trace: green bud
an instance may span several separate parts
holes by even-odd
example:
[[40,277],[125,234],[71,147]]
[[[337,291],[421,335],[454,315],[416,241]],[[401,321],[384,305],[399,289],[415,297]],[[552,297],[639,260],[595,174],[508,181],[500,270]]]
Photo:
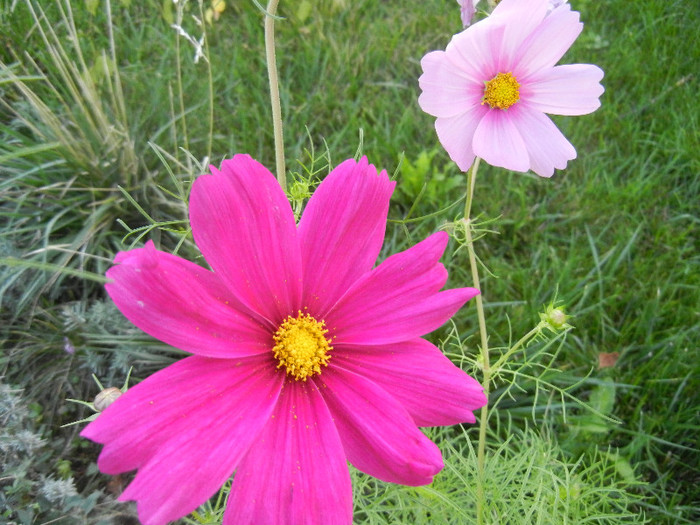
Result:
[[573,327],[567,322],[571,316],[567,315],[562,307],[554,307],[553,303],[551,303],[546,307],[545,312],[539,314],[543,326],[554,332],[559,332]]

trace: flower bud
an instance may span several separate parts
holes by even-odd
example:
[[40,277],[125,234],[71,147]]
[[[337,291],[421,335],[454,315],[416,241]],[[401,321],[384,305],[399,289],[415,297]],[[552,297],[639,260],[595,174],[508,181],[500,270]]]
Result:
[[110,405],[120,396],[122,395],[122,391],[118,388],[114,387],[109,387],[99,392],[95,398],[93,403],[94,409],[98,412],[102,412]]
[[539,314],[543,326],[554,332],[562,331],[572,327],[567,321],[571,316],[567,315],[562,307],[554,307],[554,305],[550,303],[550,305],[546,307],[545,312]]
[[565,325],[568,318],[564,311],[558,308],[556,308],[550,312],[548,319],[549,323],[556,328],[561,328]]

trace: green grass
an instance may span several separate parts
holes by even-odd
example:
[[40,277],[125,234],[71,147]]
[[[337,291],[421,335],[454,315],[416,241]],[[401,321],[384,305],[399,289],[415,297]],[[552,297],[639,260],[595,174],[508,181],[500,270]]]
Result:
[[[568,505],[559,515],[575,524],[586,518],[603,523],[694,523],[700,516],[697,433],[700,278],[697,237],[700,182],[698,79],[699,48],[694,43],[700,14],[692,2],[572,1],[585,23],[584,32],[563,61],[598,63],[605,71],[602,107],[590,116],[555,119],[578,151],[578,158],[550,181],[481,165],[473,210],[488,230],[475,247],[488,272],[481,275],[493,355],[533,328],[544,305],[557,298],[565,305],[575,328],[563,337],[532,344],[496,378],[489,445],[492,476],[485,487],[494,495],[492,513],[501,523],[551,523],[552,501]],[[16,487],[2,481],[3,497],[34,497],[43,476],[72,477],[85,498],[107,483],[92,467],[98,448],[76,437],[77,427],[58,427],[87,415],[65,398],[90,399],[95,393],[91,372],[107,383],[120,385],[132,365],[137,381],[182,355],[135,330],[106,299],[99,280],[116,252],[148,238],[193,260],[198,255],[188,234],[186,200],[191,181],[211,163],[244,151],[272,168],[274,158],[263,50],[262,15],[252,2],[230,2],[221,19],[206,30],[214,99],[210,101],[207,63],[193,64],[194,48],[175,34],[161,1],[111,2],[111,24],[103,1],[92,14],[78,1],[70,13],[63,2],[26,3],[0,0],[0,258],[0,318],[3,350],[0,373],[4,383],[18,386],[32,414],[30,427],[46,439],[45,451],[26,472],[28,484]],[[287,162],[291,173],[324,175],[328,166],[356,154],[359,143],[371,162],[393,173],[401,162],[383,257],[460,218],[464,179],[437,143],[432,119],[417,108],[419,60],[429,50],[443,48],[460,26],[455,2],[434,0],[413,6],[397,2],[323,0],[307,14],[294,2],[282,2],[277,35]],[[390,486],[353,472],[357,523],[471,521],[476,431],[431,431],[446,454],[446,470],[425,490]],[[469,307],[433,336],[450,356],[478,376],[475,310]],[[467,257],[455,239],[444,258],[452,287],[470,283]],[[614,368],[597,369],[599,352],[619,352]],[[197,39],[202,32],[186,13],[181,24]]]

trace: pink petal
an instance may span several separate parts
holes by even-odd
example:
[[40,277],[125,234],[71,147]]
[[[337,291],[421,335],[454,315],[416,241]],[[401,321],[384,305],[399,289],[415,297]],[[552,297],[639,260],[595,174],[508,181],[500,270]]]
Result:
[[333,417],[349,461],[360,470],[383,481],[415,486],[431,483],[434,475],[442,469],[443,465],[440,449],[421,433],[405,408],[392,396],[372,381],[331,364],[316,380],[322,386],[321,391]]
[[223,521],[224,525],[256,525],[260,524],[293,525],[352,525],[352,489],[344,451],[331,415],[313,381],[306,382],[288,381],[285,385],[272,417],[239,467],[235,475]]
[[533,77],[521,89],[521,97],[527,101],[527,107],[546,113],[561,115],[581,115],[593,112],[600,106],[599,98],[605,90],[599,82],[603,77],[603,71],[596,66],[586,64],[558,65],[553,68],[544,70]]
[[303,264],[304,286],[304,305],[321,316],[334,304],[353,282],[373,267],[383,243],[390,198],[395,185],[384,170],[378,176],[376,168],[364,158],[358,163],[351,159],[344,162],[333,170],[316,190],[306,206],[298,227],[298,232]]
[[436,117],[451,117],[469,111],[476,105],[480,105],[484,89],[483,81],[476,81],[448,58],[447,53],[440,51],[435,51],[425,55],[421,61],[423,72],[419,79],[419,85],[422,91],[418,99],[418,103],[423,111]]
[[516,122],[525,141],[529,157],[530,169],[540,176],[545,177],[552,177],[555,168],[563,169],[567,166],[567,161],[576,158],[576,152],[574,148],[549,118],[537,110],[530,109],[526,105],[522,105],[516,116]]
[[473,110],[453,117],[445,118],[437,118],[435,126],[440,142],[448,153],[450,157],[458,166],[462,171],[466,172],[471,166],[474,161],[475,157],[472,145],[474,133],[484,115],[488,112],[488,107],[480,105],[474,107]]
[[547,1],[537,0],[502,0],[494,10],[492,14],[483,21],[490,24],[503,26],[505,30],[502,46],[500,47],[499,72],[509,72],[516,62],[515,59],[523,43],[539,25],[545,17],[548,6]]
[[582,30],[583,24],[579,22],[579,13],[570,10],[570,6],[566,5],[557,9],[544,19],[521,46],[518,51],[513,72],[521,84],[527,81],[529,76],[545,68],[549,68],[555,65],[574,42]]
[[232,159],[223,161],[220,172],[212,166],[212,175],[202,175],[195,181],[190,197],[190,216],[194,238],[198,246],[214,270],[233,292],[238,300],[276,325],[291,312],[298,310],[301,305],[301,259],[296,234],[296,226],[290,204],[273,175],[262,165],[247,155],[235,155]]
[[446,48],[445,53],[452,66],[460,70],[462,74],[480,88],[483,95],[483,83],[491,79],[501,70],[504,41],[506,30],[506,25],[490,23],[490,16],[458,34],[454,35]]
[[271,339],[270,333],[257,321],[234,307],[236,301],[214,273],[181,258],[157,250],[150,240],[145,247],[119,253],[114,261],[118,264],[107,271],[106,276],[114,281],[106,284],[106,290],[116,305],[129,320],[147,333],[166,343],[186,351],[205,356],[218,357],[244,356],[269,351]]
[[338,346],[334,348],[332,366],[344,368],[369,379],[387,391],[405,407],[418,426],[452,425],[465,422],[474,423],[475,419],[473,412],[486,404],[486,397],[480,384],[457,367],[436,347],[428,341],[419,338],[414,340],[388,345],[368,347],[364,346],[354,347]]
[[139,468],[137,475],[120,497],[120,501],[137,500],[141,522],[148,525],[163,524],[188,514],[214,494],[230,476],[269,418],[282,387],[284,375],[275,370],[271,358],[258,356],[238,359],[216,359],[193,356],[180,361],[157,373],[130,389],[105,410],[98,418],[84,429],[81,435],[105,445],[97,463],[101,470],[113,474]]
[[478,290],[471,288],[456,289],[439,292],[446,282],[447,272],[438,261],[447,244],[448,236],[445,232],[439,232],[407,250],[391,256],[373,270],[358,280],[327,315],[325,319],[335,343],[376,345],[412,339],[434,330],[443,324],[468,300],[478,294]]
[[490,109],[480,122],[475,132],[473,142],[474,153],[485,160],[489,164],[515,171],[526,172],[529,168],[529,157],[523,138],[524,130],[518,128],[515,123],[515,115],[519,110],[519,103],[506,110]]

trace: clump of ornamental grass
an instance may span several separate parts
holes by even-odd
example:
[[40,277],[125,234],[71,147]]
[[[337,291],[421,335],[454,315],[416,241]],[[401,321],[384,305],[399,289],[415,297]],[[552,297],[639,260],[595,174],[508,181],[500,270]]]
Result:
[[[43,6],[35,2],[29,1],[25,3],[44,49],[41,63],[28,53],[14,55],[16,64],[0,63],[0,71],[4,78],[18,93],[26,103],[12,106],[5,99],[2,104],[5,110],[14,117],[16,126],[35,140],[56,150],[60,156],[79,175],[98,186],[109,186],[116,182],[129,186],[139,167],[133,141],[130,136],[122,85],[118,67],[111,15],[109,9],[106,26],[109,37],[109,49],[103,51],[90,65],[83,52],[70,3],[55,2],[51,7],[58,11],[58,20],[49,20]],[[34,153],[32,149],[23,150],[19,147],[13,154],[19,157]]]
[[[100,281],[113,252],[121,246],[116,230],[118,217],[128,223],[146,213],[135,204],[132,194],[159,207],[158,221],[173,227],[181,224],[182,209],[171,195],[183,196],[187,190],[185,182],[198,168],[191,155],[176,153],[168,164],[168,175],[176,184],[171,188],[157,185],[147,163],[151,159],[169,161],[171,157],[154,143],[140,151],[135,142],[135,134],[142,136],[142,130],[134,131],[127,105],[115,36],[117,30],[112,17],[111,2],[107,1],[99,11],[93,6],[89,8],[91,22],[103,27],[94,45],[76,21],[85,19],[85,11],[74,12],[70,3],[57,1],[46,4],[30,1],[11,6],[12,15],[26,24],[17,23],[16,31],[25,30],[26,34],[17,36],[37,45],[24,52],[10,48],[0,61],[1,114],[0,130],[7,139],[0,147],[2,200],[0,214],[4,220],[3,241],[8,246],[1,255],[3,278],[0,288],[0,304],[12,305],[7,311],[17,316],[37,308],[40,298],[65,301],[79,300],[95,293],[88,281]],[[169,129],[176,144],[186,108],[176,110],[171,99],[169,124],[152,135],[156,138]]]
[[0,302],[12,305],[13,314],[18,315],[37,305],[38,297],[78,299],[88,291],[89,286],[76,284],[79,278],[89,278],[104,271],[104,260],[101,255],[109,252],[111,241],[109,234],[116,216],[126,211],[119,206],[121,199],[116,185],[133,185],[141,168],[129,130],[119,71],[116,65],[116,54],[111,17],[107,18],[108,47],[91,61],[84,53],[82,40],[69,3],[56,2],[50,6],[29,1],[12,7],[15,16],[32,22],[25,39],[40,41],[42,52],[36,53],[14,51],[11,64],[0,60],[0,73],[5,93],[1,105],[4,115],[2,130],[8,140],[0,152],[4,177],[0,187],[4,197],[0,212],[6,223],[3,234],[12,249],[2,254],[5,278],[0,288]]

